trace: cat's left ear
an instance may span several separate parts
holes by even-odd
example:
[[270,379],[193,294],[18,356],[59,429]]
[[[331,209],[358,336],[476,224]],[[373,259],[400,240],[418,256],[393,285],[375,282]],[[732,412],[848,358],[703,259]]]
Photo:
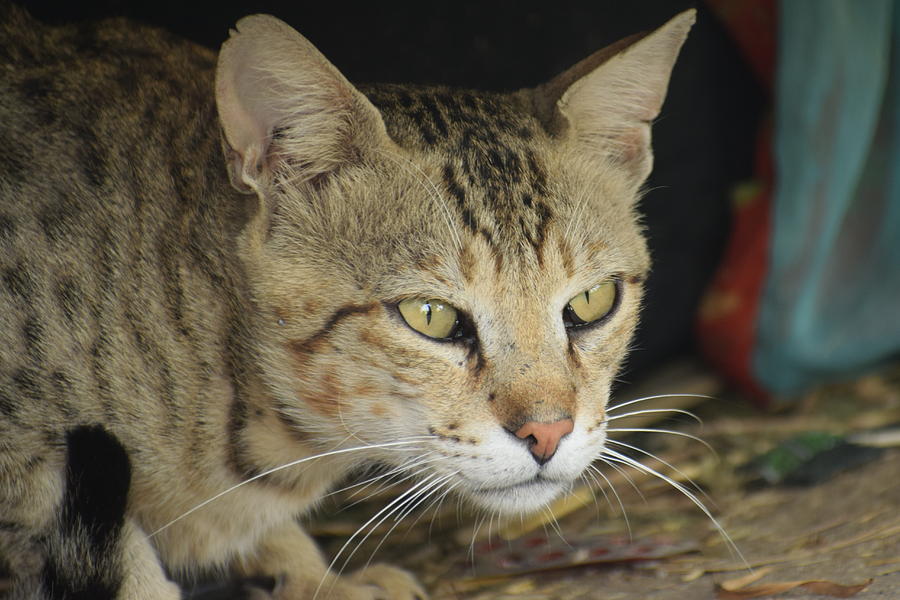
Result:
[[293,181],[302,181],[328,174],[351,162],[360,160],[370,152],[390,142],[380,113],[312,44],[287,24],[269,15],[253,15],[241,19],[220,51],[216,76],[216,102],[225,138],[228,167],[233,185],[243,191],[259,191],[279,168],[289,168]]
[[554,134],[573,138],[583,152],[614,163],[625,169],[636,185],[640,185],[652,170],[650,124],[658,115],[664,100],[672,68],[689,30],[695,21],[696,10],[691,9],[680,14],[653,32],[635,35],[620,41],[589,56],[549,82],[530,91],[532,103],[539,117]]

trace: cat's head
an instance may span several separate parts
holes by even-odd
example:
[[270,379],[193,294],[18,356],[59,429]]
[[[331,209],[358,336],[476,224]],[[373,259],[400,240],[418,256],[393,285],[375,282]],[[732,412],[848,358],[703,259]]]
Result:
[[369,453],[385,463],[403,464],[441,488],[451,488],[491,510],[520,511],[538,508],[568,488],[604,447],[609,387],[626,354],[636,323],[649,259],[634,206],[651,167],[650,124],[660,111],[673,64],[695,16],[688,10],[649,35],[631,37],[585,59],[545,85],[508,94],[393,85],[356,89],[305,39],[279,20],[262,15],[242,19],[221,52],[217,77],[217,99],[232,184],[259,197],[259,210],[239,241],[259,315],[259,360],[283,423],[319,449],[410,441]]

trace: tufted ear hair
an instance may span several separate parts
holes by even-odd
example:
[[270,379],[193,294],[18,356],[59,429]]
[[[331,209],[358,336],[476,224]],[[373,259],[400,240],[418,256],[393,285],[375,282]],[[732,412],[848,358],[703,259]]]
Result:
[[553,133],[573,138],[585,153],[605,159],[623,167],[639,186],[652,169],[650,124],[658,115],[664,100],[672,68],[689,30],[695,21],[695,10],[691,9],[680,14],[653,32],[633,35],[595,53],[543,85],[531,90],[531,101],[538,116]]
[[216,75],[216,102],[223,131],[226,155],[232,184],[243,192],[258,191],[278,169],[289,169],[294,180],[308,180],[334,171],[349,162],[358,161],[379,144],[389,141],[380,113],[310,42],[285,23],[269,15],[254,15],[242,18],[220,50]]

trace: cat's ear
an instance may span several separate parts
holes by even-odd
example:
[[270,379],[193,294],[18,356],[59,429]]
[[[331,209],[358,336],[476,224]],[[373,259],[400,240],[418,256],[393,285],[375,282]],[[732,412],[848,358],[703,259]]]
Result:
[[332,172],[348,162],[358,160],[379,144],[389,143],[381,114],[310,42],[285,23],[269,15],[253,15],[241,19],[221,49],[216,76],[216,101],[225,139],[229,171],[233,185],[244,191],[259,191],[261,183],[279,168],[289,166],[294,180],[307,180]]
[[650,146],[650,124],[658,115],[664,100],[672,68],[689,30],[695,21],[695,10],[691,9],[678,15],[655,31],[626,38],[589,56],[549,82],[532,90],[532,101],[538,115],[553,133],[573,137],[585,152],[618,163],[632,176],[637,184],[642,183],[652,169],[652,152]]

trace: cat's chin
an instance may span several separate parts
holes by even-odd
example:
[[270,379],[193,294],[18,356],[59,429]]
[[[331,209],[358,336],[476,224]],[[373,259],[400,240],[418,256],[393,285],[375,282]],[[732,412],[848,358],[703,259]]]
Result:
[[508,514],[525,514],[534,512],[544,507],[571,488],[571,484],[543,479],[536,479],[512,485],[492,488],[471,488],[467,490],[466,495],[470,501],[478,507],[492,511]]

